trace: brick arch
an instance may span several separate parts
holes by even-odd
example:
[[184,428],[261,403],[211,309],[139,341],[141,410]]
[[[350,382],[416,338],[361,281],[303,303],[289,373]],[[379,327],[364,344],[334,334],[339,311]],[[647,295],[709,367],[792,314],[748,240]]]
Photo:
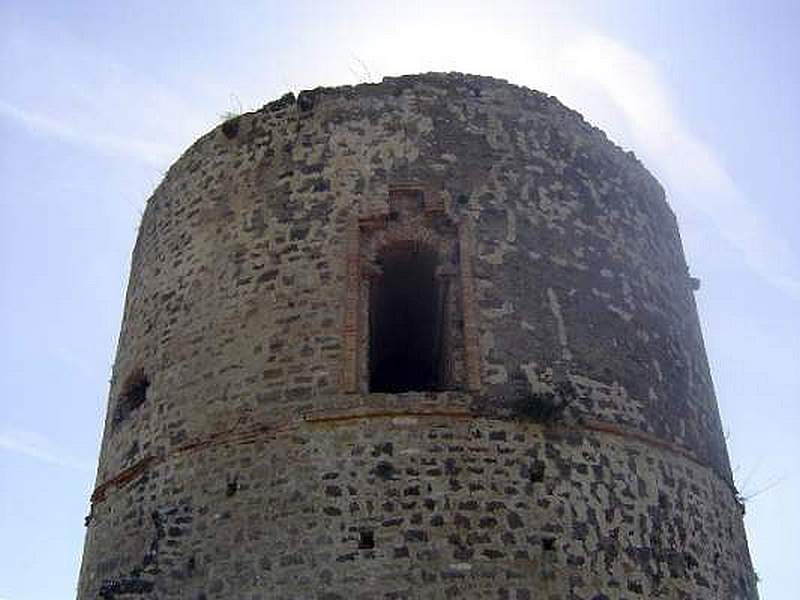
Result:
[[339,389],[346,393],[365,393],[369,390],[370,292],[373,279],[382,274],[377,258],[389,248],[416,245],[433,251],[438,260],[435,276],[442,278],[445,297],[441,300],[446,314],[444,323],[447,347],[445,389],[480,390],[480,364],[474,290],[471,267],[472,248],[469,223],[455,218],[447,209],[447,205],[438,194],[433,200],[421,190],[405,187],[398,193],[390,193],[389,210],[355,217],[347,245],[344,306],[343,357]]
[[366,246],[363,251],[362,259],[366,265],[375,265],[380,255],[393,249],[407,247],[415,247],[429,250],[442,259],[446,257],[451,253],[450,242],[426,228],[421,228],[414,230],[407,228],[399,229],[397,230],[388,230],[382,235],[376,235]]

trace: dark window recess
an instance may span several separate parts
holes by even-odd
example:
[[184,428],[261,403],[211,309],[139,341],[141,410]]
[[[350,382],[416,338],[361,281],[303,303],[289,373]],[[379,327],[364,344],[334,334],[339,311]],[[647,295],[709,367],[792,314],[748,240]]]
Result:
[[371,392],[396,393],[411,391],[435,391],[441,388],[442,323],[444,310],[441,289],[436,275],[437,255],[432,251],[410,245],[386,249],[380,257],[381,275],[374,280],[371,290],[370,313],[369,388]]
[[113,425],[116,429],[130,414],[133,411],[144,403],[147,398],[147,390],[150,385],[149,379],[145,374],[143,370],[139,369],[129,376],[117,401],[113,418]]

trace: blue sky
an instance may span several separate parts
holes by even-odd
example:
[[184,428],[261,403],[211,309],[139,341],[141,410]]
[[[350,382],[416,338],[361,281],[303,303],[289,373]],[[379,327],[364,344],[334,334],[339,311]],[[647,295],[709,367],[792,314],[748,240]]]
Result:
[[703,281],[697,298],[736,480],[747,501],[746,525],[763,598],[789,600],[800,586],[795,547],[800,531],[795,509],[800,493],[800,188],[800,2],[697,2],[335,2],[19,2],[5,0],[0,6],[0,423],[0,600],[59,599],[73,597],[94,471],[131,252],[142,207],[170,163],[197,137],[215,125],[226,110],[252,110],[292,89],[380,80],[381,76],[433,70],[489,74],[553,94],[637,154],[662,182],[678,218],[692,273]]

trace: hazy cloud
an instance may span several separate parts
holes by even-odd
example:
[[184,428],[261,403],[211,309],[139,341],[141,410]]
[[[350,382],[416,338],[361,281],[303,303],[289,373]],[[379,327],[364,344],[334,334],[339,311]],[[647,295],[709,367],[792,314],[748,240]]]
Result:
[[98,133],[77,129],[64,122],[17,107],[0,100],[0,115],[18,122],[36,134],[55,137],[68,142],[90,147],[105,153],[128,158],[132,158],[157,167],[163,167],[175,154],[174,148],[162,143],[136,139],[132,137]]
[[[741,192],[712,149],[693,134],[682,121],[672,105],[667,87],[661,80],[655,67],[639,54],[616,41],[596,34],[586,34],[565,46],[562,56],[564,71],[580,85],[588,85],[601,92],[619,112],[623,122],[616,125],[611,117],[611,129],[621,127],[630,143],[660,177],[667,188],[670,202],[680,215],[697,210],[714,223],[721,236],[740,250],[747,264],[768,281],[794,295],[800,295],[800,281],[796,261],[785,241],[775,237],[764,217]],[[590,104],[585,112],[592,114]]]
[[150,79],[147,74],[134,71],[83,41],[65,34],[46,36],[41,33],[18,28],[7,32],[0,42],[0,87],[4,90],[0,103],[0,118],[10,119],[38,135],[48,136],[122,158],[136,160],[161,169],[166,168],[206,125],[203,112],[198,110],[187,100],[188,96],[173,91],[168,84]]
[[87,473],[94,473],[94,465],[89,462],[69,456],[54,446],[52,442],[44,436],[34,432],[19,430],[2,430],[0,434],[0,449],[30,457],[43,462]]

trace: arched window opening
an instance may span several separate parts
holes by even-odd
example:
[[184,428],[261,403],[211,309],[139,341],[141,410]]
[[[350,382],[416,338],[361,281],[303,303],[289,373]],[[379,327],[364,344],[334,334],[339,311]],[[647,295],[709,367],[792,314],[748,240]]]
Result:
[[442,388],[442,326],[444,319],[444,291],[436,275],[437,255],[431,250],[410,245],[386,249],[378,259],[382,273],[374,279],[371,287],[370,312],[369,388],[371,392],[394,393],[413,391],[435,391]]

